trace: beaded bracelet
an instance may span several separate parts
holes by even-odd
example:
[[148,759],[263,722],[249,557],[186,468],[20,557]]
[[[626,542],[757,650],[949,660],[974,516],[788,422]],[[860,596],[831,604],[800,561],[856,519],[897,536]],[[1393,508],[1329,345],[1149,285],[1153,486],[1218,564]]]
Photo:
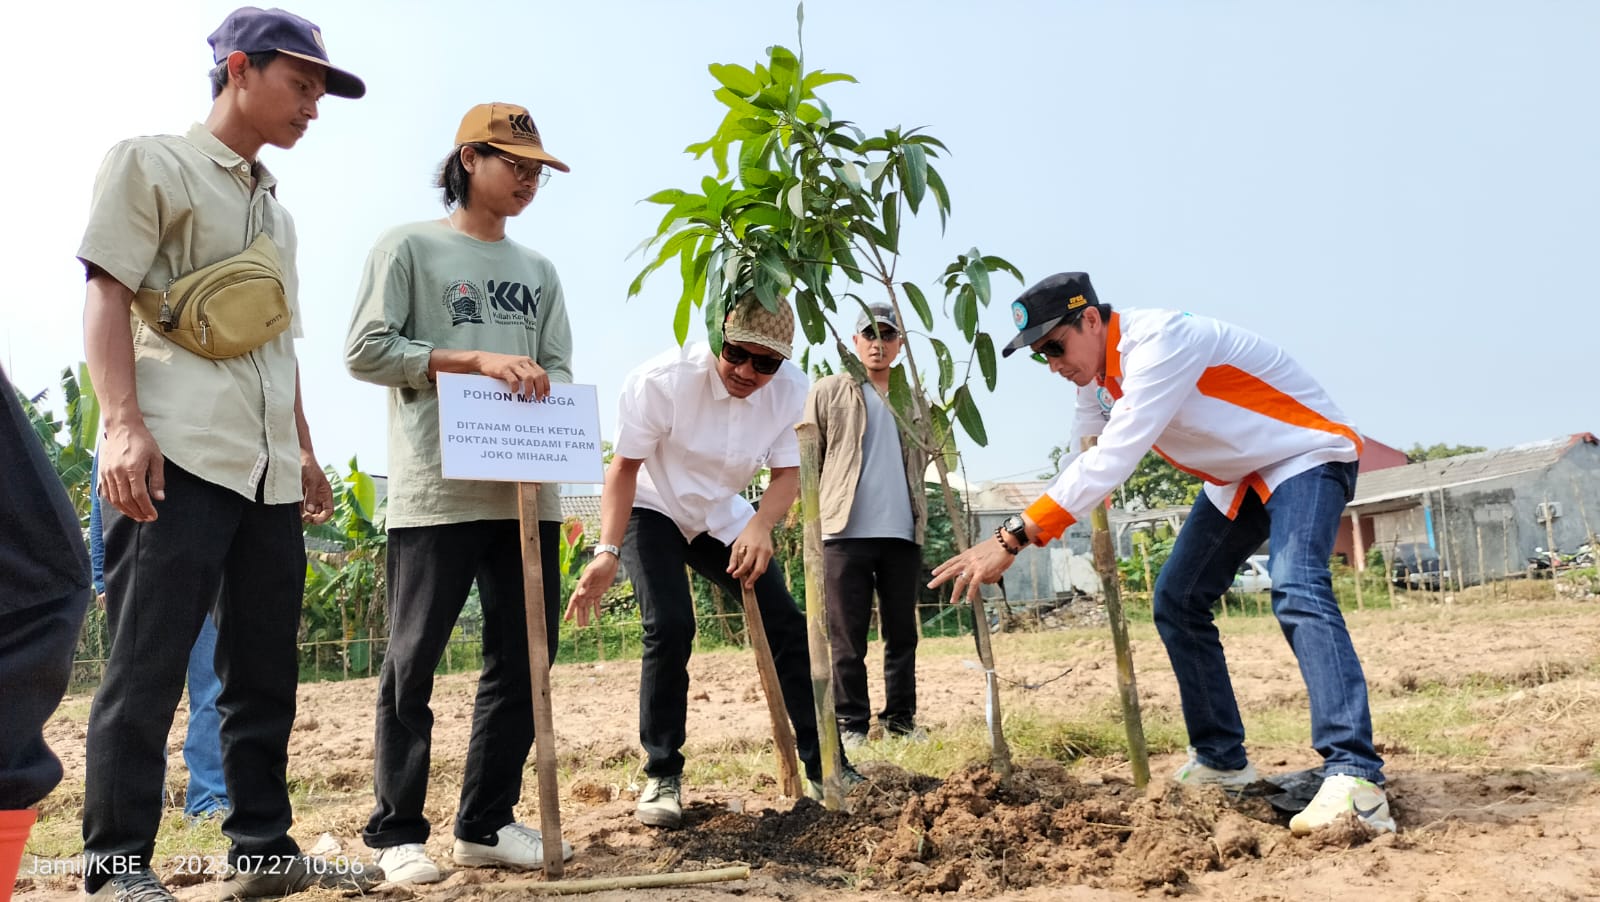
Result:
[[994,536],[996,540],[1006,551],[1010,555],[1015,556],[1020,554],[1021,546],[1014,549],[1004,540],[1002,527],[998,526],[995,529]]

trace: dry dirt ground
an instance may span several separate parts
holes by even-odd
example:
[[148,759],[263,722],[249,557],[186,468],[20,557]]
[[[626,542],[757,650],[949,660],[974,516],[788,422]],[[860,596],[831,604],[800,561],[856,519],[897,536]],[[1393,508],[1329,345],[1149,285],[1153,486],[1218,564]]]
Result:
[[[592,897],[607,900],[800,900],[889,899],[947,894],[1018,900],[1113,900],[1173,896],[1222,900],[1600,899],[1600,604],[1593,599],[1554,599],[1531,588],[1527,599],[1474,590],[1456,599],[1414,595],[1405,607],[1353,613],[1348,618],[1367,671],[1399,834],[1370,838],[1354,827],[1303,840],[1260,798],[1229,802],[1218,793],[1178,790],[1166,778],[1183,757],[1175,685],[1151,626],[1133,624],[1140,696],[1152,747],[1153,785],[1136,790],[1127,760],[1115,752],[1116,673],[1105,626],[996,635],[1003,708],[1017,751],[1016,777],[1004,787],[987,765],[980,677],[968,639],[929,640],[919,659],[921,714],[930,742],[875,741],[856,758],[870,781],[851,796],[848,814],[778,798],[757,676],[748,653],[703,653],[693,658],[684,828],[667,832],[641,826],[631,816],[638,784],[637,661],[559,666],[553,672],[564,834],[579,850],[566,869],[566,879],[751,865],[748,880],[672,889],[606,891]],[[306,848],[321,842],[365,858],[358,834],[371,807],[372,680],[302,686],[289,767],[296,794],[296,836]],[[1313,766],[1303,688],[1290,652],[1270,620],[1235,616],[1221,623],[1255,763],[1267,775]],[[438,681],[429,815],[436,827],[428,850],[445,864],[471,713],[473,677],[459,674]],[[46,803],[34,850],[68,856],[81,800],[85,698],[69,698],[46,734],[67,765],[67,781]],[[474,902],[522,895],[526,874],[456,869],[435,886],[378,891],[387,898]],[[190,832],[174,817],[162,835],[169,876],[184,851],[219,852],[215,827]],[[77,896],[67,877],[37,876],[18,884],[18,899],[64,901]],[[181,715],[173,733],[173,786],[182,787]],[[530,769],[521,818],[539,824]],[[179,888],[179,898],[204,898],[204,884]]]

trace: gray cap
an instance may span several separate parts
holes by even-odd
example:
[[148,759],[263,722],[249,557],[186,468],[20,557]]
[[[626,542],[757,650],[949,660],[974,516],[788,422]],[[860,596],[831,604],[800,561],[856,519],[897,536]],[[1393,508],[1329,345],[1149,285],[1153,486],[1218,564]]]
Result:
[[871,324],[875,323],[888,326],[897,330],[901,330],[894,308],[890,305],[885,303],[875,303],[869,305],[858,318],[855,329],[858,333],[864,331]]

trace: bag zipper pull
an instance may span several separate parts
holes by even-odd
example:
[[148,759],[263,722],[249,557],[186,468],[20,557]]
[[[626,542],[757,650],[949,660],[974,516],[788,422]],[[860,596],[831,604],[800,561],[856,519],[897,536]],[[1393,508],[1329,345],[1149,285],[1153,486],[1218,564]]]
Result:
[[208,344],[208,321],[202,319],[200,322],[200,344],[204,346]]
[[169,286],[163,290],[161,300],[158,317],[158,322],[164,332],[170,331],[173,327],[173,313],[168,301],[171,284],[169,282]]

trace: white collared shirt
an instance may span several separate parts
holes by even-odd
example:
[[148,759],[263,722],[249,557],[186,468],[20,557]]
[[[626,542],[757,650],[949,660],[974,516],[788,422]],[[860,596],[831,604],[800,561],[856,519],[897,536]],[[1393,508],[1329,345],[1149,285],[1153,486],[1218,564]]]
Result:
[[615,455],[643,461],[634,506],[654,510],[671,518],[688,541],[704,532],[730,546],[752,517],[755,510],[740,494],[762,467],[783,468],[799,466],[799,448],[794,428],[801,418],[809,384],[800,368],[786,361],[768,383],[743,400],[730,395],[718,374],[708,343],[697,342],[656,356],[631,371],[625,379],[620,401]]

